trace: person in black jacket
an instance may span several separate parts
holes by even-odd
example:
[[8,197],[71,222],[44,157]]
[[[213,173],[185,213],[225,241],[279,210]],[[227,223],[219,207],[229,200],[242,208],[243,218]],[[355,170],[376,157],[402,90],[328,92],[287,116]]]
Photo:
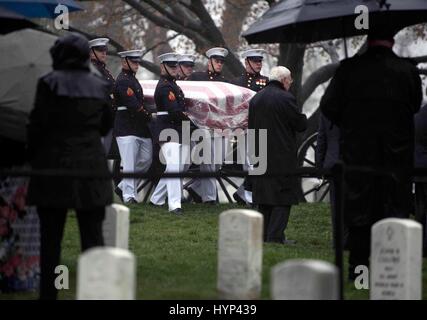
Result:
[[[112,128],[112,112],[109,102],[109,86],[107,82],[89,71],[89,47],[87,39],[80,35],[72,33],[57,40],[50,51],[53,61],[53,71],[39,79],[34,107],[30,115],[27,135],[29,159],[33,169],[42,169],[79,171],[103,174],[109,174],[105,152],[100,139]],[[90,179],[58,176],[47,177],[32,177],[30,181],[27,200],[29,205],[36,205],[40,219],[41,237],[41,272],[40,299],[56,299],[57,291],[54,285],[55,277],[54,268],[60,264],[61,243],[68,209],[75,208],[79,225],[82,251],[97,246],[103,246],[102,225],[105,213],[105,206],[112,203],[111,179],[102,178]]]
[[[115,84],[114,93],[115,103],[117,110],[114,126],[114,134],[118,144],[124,172],[140,172],[144,173],[148,171],[151,165],[153,151],[152,146],[151,133],[148,124],[151,119],[151,115],[143,108],[144,99],[143,90],[135,75],[139,67],[139,62],[142,55],[142,50],[131,50],[118,53],[122,59],[122,71],[118,76]],[[118,185],[116,191],[125,203],[137,203],[138,195],[138,189],[141,179],[128,178],[122,180]]]
[[[176,83],[176,79],[178,72],[178,61],[179,55],[173,52],[162,54],[158,58],[161,64],[161,76],[155,90],[154,97],[157,109],[157,113],[154,138],[161,148],[161,158],[166,165],[165,173],[172,173],[183,172],[186,164],[189,160],[190,146],[184,143],[182,137],[182,126],[186,120],[190,126],[190,121],[186,113],[184,95],[181,89]],[[177,215],[182,215],[181,201],[182,197],[182,181],[178,178],[162,178],[157,185],[150,199],[151,203],[155,205],[164,205],[167,196],[169,211]],[[161,138],[168,132],[172,132],[174,137],[172,137],[168,140]]]
[[392,170],[395,174],[388,176],[375,175],[356,171],[345,175],[346,192],[344,196],[344,222],[349,228],[349,277],[351,281],[357,276],[354,271],[358,265],[369,266],[371,226],[376,222],[388,217],[408,218],[412,209],[411,178],[409,173],[414,163],[414,115],[420,108],[422,99],[421,80],[416,67],[411,60],[398,57],[392,50],[394,33],[392,29],[378,26],[371,26],[368,38],[368,48],[366,52],[358,56],[342,61],[321,100],[320,107],[325,116],[340,129],[340,158],[346,166],[379,167],[385,170]]
[[[293,240],[286,239],[285,232],[288,222],[292,205],[298,204],[298,178],[294,176],[283,176],[284,173],[297,169],[297,150],[296,133],[305,131],[307,124],[307,117],[298,110],[295,97],[288,91],[293,81],[289,70],[281,65],[271,70],[270,81],[265,88],[257,93],[250,101],[249,110],[248,129],[256,132],[255,141],[266,147],[266,153],[255,150],[262,157],[266,157],[267,165],[265,175],[252,175],[253,203],[258,206],[258,211],[264,215],[264,241],[285,244],[294,244]],[[259,129],[267,129],[267,141],[259,141]],[[249,146],[249,153],[250,162],[253,166],[253,147]]]

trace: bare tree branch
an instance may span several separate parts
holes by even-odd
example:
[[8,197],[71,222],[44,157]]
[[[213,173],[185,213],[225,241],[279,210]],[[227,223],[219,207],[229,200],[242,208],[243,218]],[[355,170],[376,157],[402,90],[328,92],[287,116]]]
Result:
[[181,33],[192,39],[196,42],[202,44],[207,41],[201,37],[199,33],[195,32],[161,16],[156,15],[152,12],[152,8],[148,6],[144,3],[136,0],[122,0],[135,9],[139,13],[157,25],[162,26],[163,28],[175,30],[176,32]]
[[181,35],[181,34],[178,33],[171,37],[168,37],[166,40],[162,41],[161,41],[150,47],[145,50],[144,49],[143,56],[144,56],[149,52],[160,46],[164,44],[167,44],[168,42]]
[[[165,8],[168,5],[165,3],[163,5],[159,5],[156,1],[148,0],[143,0],[143,2],[145,2],[160,13],[161,14],[168,18],[172,21],[185,27],[194,30],[192,31],[196,31],[200,30],[201,25],[193,23],[192,21],[188,19],[188,20],[184,19],[182,15],[178,14],[172,13]],[[169,8],[171,8],[170,5]]]
[[207,11],[204,5],[201,0],[191,0],[191,7],[193,8],[193,12],[195,12],[201,21],[203,21],[207,32],[205,33],[208,38],[212,43],[216,43],[218,45],[225,45],[225,41],[220,30],[216,26],[210,15]]

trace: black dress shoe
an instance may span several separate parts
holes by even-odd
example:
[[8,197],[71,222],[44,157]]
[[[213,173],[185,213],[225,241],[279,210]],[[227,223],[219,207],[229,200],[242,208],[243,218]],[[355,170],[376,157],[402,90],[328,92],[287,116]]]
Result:
[[195,203],[201,203],[203,202],[201,196],[198,195],[197,192],[195,192],[190,186],[187,190],[187,191],[192,198]]
[[121,189],[117,186],[116,186],[114,190],[114,191],[120,199],[123,203],[124,202],[123,197],[123,193]]
[[211,200],[209,201],[203,202],[203,204],[214,205],[218,204],[217,203],[215,200]]
[[171,211],[170,212],[176,215],[182,215],[183,213],[182,214],[182,210],[181,208],[177,208]]
[[236,191],[233,195],[234,200],[239,204],[242,205],[246,205],[246,201],[237,194],[237,193]]

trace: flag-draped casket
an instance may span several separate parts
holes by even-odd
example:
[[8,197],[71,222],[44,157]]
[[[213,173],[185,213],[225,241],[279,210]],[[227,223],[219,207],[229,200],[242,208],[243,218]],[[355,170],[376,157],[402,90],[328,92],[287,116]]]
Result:
[[[248,124],[248,112],[249,102],[255,92],[246,88],[223,82],[209,81],[176,81],[183,91],[185,96],[187,112],[192,121],[200,128],[209,129],[246,129]],[[154,93],[158,80],[144,80],[140,82],[143,88],[144,94],[144,106],[149,110],[155,110]]]

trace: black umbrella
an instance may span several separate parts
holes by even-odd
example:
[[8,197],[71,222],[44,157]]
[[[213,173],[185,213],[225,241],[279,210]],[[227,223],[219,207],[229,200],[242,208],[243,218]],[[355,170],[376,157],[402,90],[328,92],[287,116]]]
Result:
[[5,53],[0,61],[0,137],[6,137],[18,141],[25,141],[26,134],[25,125],[28,120],[28,116],[33,107],[34,99],[38,78],[51,70],[52,61],[49,52],[57,37],[47,33],[32,29],[26,29],[10,33],[0,37],[0,52]]
[[74,0],[0,0],[0,7],[5,8],[11,11],[16,12],[26,17],[31,18],[54,18],[58,15],[55,12],[55,8],[60,4],[67,7],[69,12],[75,11],[84,9]]
[[0,34],[4,34],[21,29],[35,27],[36,25],[32,22],[28,20],[27,20],[22,16],[16,13],[9,11],[6,9],[0,7]]
[[355,26],[355,20],[359,13],[355,14],[355,8],[360,5],[366,6],[369,10],[369,20],[377,25],[386,25],[397,31],[407,26],[427,21],[427,0],[282,0],[270,9],[242,35],[251,43],[308,43],[337,38],[366,34],[368,30],[364,29],[359,30]]

